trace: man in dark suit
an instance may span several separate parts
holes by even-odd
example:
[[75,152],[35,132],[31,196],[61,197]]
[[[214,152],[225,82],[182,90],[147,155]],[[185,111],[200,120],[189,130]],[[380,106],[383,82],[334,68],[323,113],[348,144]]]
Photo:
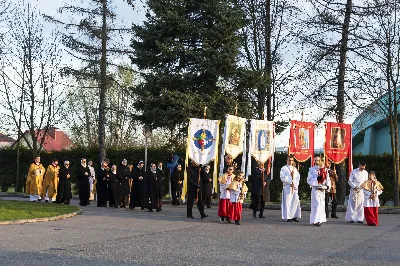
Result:
[[187,189],[188,193],[187,204],[187,218],[191,219],[195,219],[194,218],[192,214],[193,203],[196,198],[197,200],[197,207],[200,213],[201,217],[201,219],[208,217],[204,212],[204,206],[202,200],[202,183],[200,179],[201,169],[201,167],[197,166],[192,160],[192,164],[187,170]]

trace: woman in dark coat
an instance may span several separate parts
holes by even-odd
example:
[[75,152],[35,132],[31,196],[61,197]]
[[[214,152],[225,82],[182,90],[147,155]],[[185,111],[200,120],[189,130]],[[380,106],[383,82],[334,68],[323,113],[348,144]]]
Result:
[[81,159],[81,163],[78,167],[77,172],[77,176],[79,191],[79,195],[80,201],[79,205],[82,206],[86,206],[90,204],[89,200],[90,196],[90,185],[89,180],[90,174],[90,170],[86,164],[86,159],[82,158],[84,159]]
[[71,184],[71,171],[69,167],[69,161],[65,161],[64,164],[65,167],[60,169],[59,174],[59,181],[57,191],[57,197],[56,202],[59,203],[63,203],[69,205],[70,203],[70,199],[72,199]]
[[146,202],[146,206],[149,210],[149,212],[153,212],[153,209],[156,209],[157,212],[161,211],[162,201],[161,203],[162,197],[162,179],[157,172],[155,163],[152,163],[150,167],[150,172],[149,170],[146,174],[145,181],[145,190]]
[[114,164],[113,166],[112,164],[111,171],[109,174],[109,207],[113,207],[118,208],[118,187],[117,172],[117,168]]
[[130,202],[129,207],[130,209],[134,209],[136,207],[141,207],[141,210],[144,210],[144,182],[145,172],[144,163],[143,161],[139,161],[138,165],[132,171],[131,180],[132,178],[132,187],[130,197]]
[[172,172],[171,177],[171,185],[172,201],[172,205],[181,205],[180,200],[181,195],[182,191],[183,181],[183,174],[182,167],[179,163],[174,169]]
[[202,191],[203,203],[207,205],[207,208],[211,208],[211,200],[213,184],[212,183],[212,176],[210,172],[210,166],[208,165],[204,166],[204,167],[201,172],[202,183]]
[[128,201],[130,190],[129,182],[131,174],[130,170],[127,166],[127,161],[128,160],[124,159],[121,164],[117,171],[118,187],[118,204],[119,204],[121,208],[126,208],[127,205],[128,207]]
[[109,172],[108,162],[107,161],[103,161],[99,170],[97,182],[97,207],[107,207],[107,202],[109,199],[109,191],[108,187],[110,175]]

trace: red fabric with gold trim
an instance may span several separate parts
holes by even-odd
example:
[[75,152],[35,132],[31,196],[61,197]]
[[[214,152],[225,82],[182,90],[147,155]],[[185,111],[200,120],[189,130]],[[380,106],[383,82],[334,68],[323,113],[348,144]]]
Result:
[[289,149],[289,153],[293,155],[297,161],[302,162],[307,161],[311,156],[312,163],[313,165],[314,153],[314,132],[315,124],[311,122],[307,122],[292,120],[291,123],[290,132]]
[[350,160],[349,167],[349,174],[352,168],[351,162],[352,152],[352,125],[348,124],[331,122],[326,122],[325,129],[326,127],[325,138],[325,145],[324,149],[326,157],[334,163],[338,164],[342,162],[347,158],[351,159]]

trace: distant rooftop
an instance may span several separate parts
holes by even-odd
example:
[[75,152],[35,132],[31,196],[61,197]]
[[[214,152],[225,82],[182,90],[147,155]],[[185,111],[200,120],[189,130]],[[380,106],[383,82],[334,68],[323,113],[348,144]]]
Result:
[[8,136],[3,134],[4,133],[0,133],[0,142],[12,142],[16,141],[12,138]]

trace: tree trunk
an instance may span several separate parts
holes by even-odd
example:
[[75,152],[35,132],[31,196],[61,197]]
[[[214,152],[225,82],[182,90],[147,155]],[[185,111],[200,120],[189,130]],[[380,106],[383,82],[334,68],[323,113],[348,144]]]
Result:
[[[353,5],[352,0],[347,0],[344,21],[342,27],[342,33],[340,49],[340,59],[338,71],[338,79],[337,102],[337,120],[340,124],[344,122],[345,104],[345,80],[346,64],[348,44],[350,19]],[[337,196],[338,204],[343,204],[346,193],[347,179],[345,162],[338,165],[339,171],[339,178],[337,186]]]
[[102,30],[101,37],[102,35],[101,45],[102,55],[101,53],[100,70],[100,76],[99,91],[100,95],[99,106],[99,112],[98,131],[99,153],[99,164],[106,158],[105,143],[105,133],[106,111],[106,104],[107,82],[107,78],[106,74],[107,63],[106,59],[107,53],[107,9],[107,0],[102,0]]
[[84,109],[85,121],[86,126],[85,124],[86,135],[88,148],[89,150],[93,145],[92,141],[91,126],[89,114],[89,110],[87,101],[85,95],[83,98]]
[[[274,117],[273,118],[272,94],[272,78],[271,76],[272,72],[271,37],[271,0],[266,0],[265,3],[265,41],[265,60],[264,67],[265,67],[263,79],[266,81],[266,90],[263,90],[262,97],[262,111],[264,111],[265,104],[267,109],[267,121],[273,121]],[[270,202],[270,188],[268,184],[264,192],[266,193],[265,198],[266,202]],[[264,116],[261,117],[264,119]],[[265,101],[266,98],[266,103]]]
[[266,81],[267,86],[266,87],[266,98],[267,116],[267,120],[269,121],[273,121],[274,117],[273,116],[272,95],[272,67],[271,34],[271,2],[270,0],[266,0],[265,3],[266,16],[265,21],[265,50],[266,48],[265,54],[266,52],[265,61],[265,67],[266,69],[264,78]]

